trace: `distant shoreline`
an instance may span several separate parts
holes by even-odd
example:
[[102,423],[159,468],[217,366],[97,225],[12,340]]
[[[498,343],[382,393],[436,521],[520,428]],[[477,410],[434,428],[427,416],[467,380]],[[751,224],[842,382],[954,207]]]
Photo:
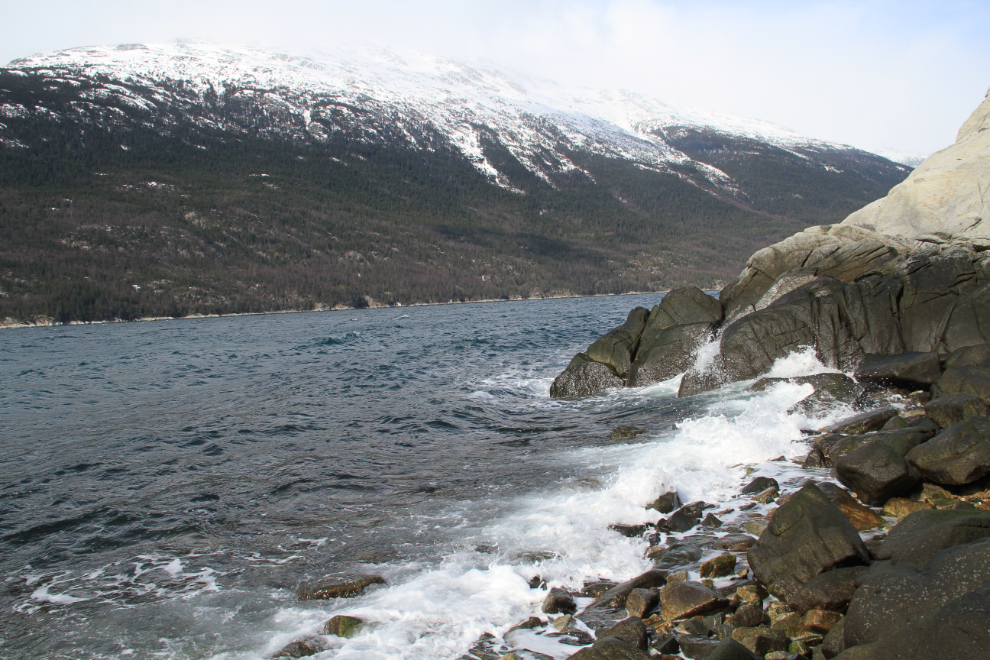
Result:
[[407,305],[378,305],[360,308],[342,306],[333,308],[282,310],[266,312],[252,312],[221,314],[196,314],[180,317],[144,317],[128,321],[123,319],[94,321],[71,321],[67,323],[10,323],[8,319],[0,324],[0,330],[103,325],[126,323],[165,321],[178,321],[211,318],[222,318],[252,316],[262,316],[284,314],[338,312],[391,309],[391,310],[416,307],[466,304],[517,302],[562,299],[614,297],[655,294],[659,295],[669,293],[670,289],[661,291],[647,291],[612,294],[570,295],[547,296],[540,298],[505,298],[440,302],[418,302]]

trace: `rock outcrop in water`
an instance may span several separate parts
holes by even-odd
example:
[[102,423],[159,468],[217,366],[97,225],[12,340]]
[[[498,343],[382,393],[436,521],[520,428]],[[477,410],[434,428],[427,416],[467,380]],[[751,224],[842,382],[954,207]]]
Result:
[[[990,341],[990,169],[990,95],[960,129],[956,143],[930,157],[888,195],[835,225],[811,227],[751,256],[741,274],[723,289],[717,301],[693,287],[670,292],[651,312],[639,307],[631,312],[627,322],[596,341],[585,353],[578,354],[553,384],[551,396],[564,397],[589,395],[611,387],[648,385],[686,372],[679,394],[683,396],[711,390],[729,382],[756,378],[768,372],[775,361],[797,350],[813,348],[822,364],[852,372],[870,354],[935,353],[942,357],[955,350]],[[693,370],[697,348],[718,333],[718,353],[703,369]]]

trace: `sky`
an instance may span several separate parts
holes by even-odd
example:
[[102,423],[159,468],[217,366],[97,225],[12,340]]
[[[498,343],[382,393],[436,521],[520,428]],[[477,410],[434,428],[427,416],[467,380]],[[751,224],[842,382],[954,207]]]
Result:
[[275,48],[291,54],[306,55],[351,44],[371,42],[485,64],[569,86],[624,89],[653,96],[666,102],[772,121],[808,136],[874,150],[887,150],[926,155],[951,144],[960,125],[984,98],[990,83],[990,2],[966,0],[933,2],[871,0],[848,1],[614,0],[345,0],[159,0],[154,2],[107,0],[0,0],[0,65],[26,55],[80,46],[128,43],[162,43],[178,39]]

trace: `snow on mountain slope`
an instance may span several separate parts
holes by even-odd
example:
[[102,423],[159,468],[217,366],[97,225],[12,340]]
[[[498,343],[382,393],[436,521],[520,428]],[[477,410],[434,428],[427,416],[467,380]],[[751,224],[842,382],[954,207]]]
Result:
[[675,173],[725,191],[734,191],[732,180],[719,169],[693,160],[664,140],[668,130],[688,128],[750,139],[806,157],[818,150],[847,150],[851,148],[802,137],[787,129],[766,122],[672,106],[644,96],[622,91],[566,90],[551,82],[511,78],[502,72],[417,53],[398,54],[378,49],[351,50],[311,57],[297,57],[258,48],[229,48],[203,43],[180,42],[161,45],[129,45],[77,48],[15,60],[8,65],[9,69],[40,74],[61,85],[83,86],[81,105],[111,101],[151,115],[177,111],[200,125],[236,131],[259,130],[268,135],[306,141],[325,141],[338,131],[358,139],[381,142],[401,142],[417,148],[433,149],[450,144],[479,170],[502,187],[513,187],[505,175],[491,163],[485,147],[501,144],[528,170],[553,185],[553,177],[571,172],[585,173],[567,154],[585,152],[627,160],[646,168]]

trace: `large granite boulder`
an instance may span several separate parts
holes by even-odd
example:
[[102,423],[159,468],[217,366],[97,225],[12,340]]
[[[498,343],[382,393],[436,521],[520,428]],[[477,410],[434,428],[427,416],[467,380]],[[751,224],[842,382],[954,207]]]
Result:
[[591,344],[586,352],[589,359],[609,366],[618,377],[625,378],[628,374],[632,359],[636,351],[650,311],[638,306],[630,312],[625,323],[607,333]]
[[940,608],[912,621],[891,634],[875,642],[852,647],[835,656],[836,660],[903,660],[911,658],[930,660],[950,660],[985,657],[990,645],[990,581],[946,603]]
[[591,360],[585,353],[578,353],[571,361],[567,367],[553,382],[550,389],[550,396],[554,398],[564,398],[586,396],[596,394],[608,389],[623,386],[624,382],[608,365]]
[[631,387],[648,385],[670,379],[690,369],[694,363],[698,348],[710,340],[716,326],[710,322],[702,322],[667,327],[643,339],[635,358],[631,365],[627,384]]
[[990,536],[990,512],[961,509],[926,509],[914,512],[904,517],[887,535],[875,554],[877,560],[890,560],[892,565],[907,563],[922,567],[936,554],[944,549],[970,543]]
[[875,642],[895,633],[910,622],[931,614],[950,601],[978,588],[990,579],[990,538],[940,551],[921,569],[909,564],[871,569],[861,576],[859,587],[852,599],[845,619],[844,634],[846,647]]
[[859,535],[841,511],[814,484],[808,484],[793,494],[787,502],[775,510],[768,526],[759,539],[747,552],[749,563],[755,575],[771,593],[783,600],[787,600],[799,591],[812,578],[825,571],[841,567],[869,563],[869,554]]
[[972,483],[990,473],[990,417],[972,417],[949,428],[936,437],[913,448],[906,455],[907,462],[912,466],[927,480],[940,485],[962,485]]
[[838,459],[833,458],[836,474],[840,482],[854,491],[863,503],[873,506],[880,506],[892,497],[906,493],[920,483],[921,478],[917,470],[903,458],[911,450],[929,438],[925,433],[907,430],[874,434],[874,439]]

